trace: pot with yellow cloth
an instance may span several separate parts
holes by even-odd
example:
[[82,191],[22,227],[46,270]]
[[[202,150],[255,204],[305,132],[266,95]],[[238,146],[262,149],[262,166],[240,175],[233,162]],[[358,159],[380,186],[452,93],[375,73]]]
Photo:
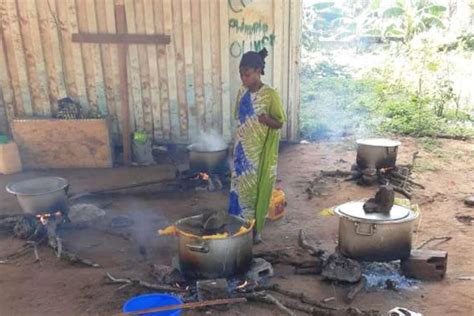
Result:
[[204,279],[225,278],[245,273],[250,268],[253,256],[252,250],[253,242],[252,230],[254,222],[249,222],[237,216],[228,215],[225,231],[221,231],[210,235],[193,229],[195,223],[202,222],[203,215],[199,215],[181,219],[174,225],[160,231],[160,235],[166,235],[173,234],[178,237],[178,257],[181,271],[185,277],[193,279]]

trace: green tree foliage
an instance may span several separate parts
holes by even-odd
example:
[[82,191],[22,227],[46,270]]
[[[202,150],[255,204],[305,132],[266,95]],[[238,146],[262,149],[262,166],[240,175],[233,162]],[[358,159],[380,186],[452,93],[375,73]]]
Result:
[[[301,125],[303,138],[314,139],[353,134],[378,135],[385,133],[393,133],[417,136],[432,136],[437,135],[474,136],[474,106],[469,99],[461,100],[461,92],[455,71],[472,69],[472,59],[473,35],[467,29],[458,34],[449,34],[450,19],[453,9],[427,0],[409,0],[393,2],[392,6],[387,7],[387,2],[376,0],[342,0],[319,2],[305,8],[303,28],[303,47],[306,53],[302,72]],[[339,64],[336,57],[341,51],[324,47],[322,39],[360,42],[365,38],[375,38],[383,44],[372,45],[368,51],[363,51],[364,56],[354,54],[355,59],[362,58],[383,57],[363,71]],[[454,41],[441,43],[439,34],[449,35]],[[357,45],[351,45],[350,50]]]

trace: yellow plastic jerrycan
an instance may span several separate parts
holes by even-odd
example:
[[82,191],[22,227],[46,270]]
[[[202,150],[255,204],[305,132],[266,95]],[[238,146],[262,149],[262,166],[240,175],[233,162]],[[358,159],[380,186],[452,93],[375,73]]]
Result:
[[268,219],[273,221],[281,219],[285,214],[286,199],[284,191],[280,188],[275,188],[272,193],[272,196],[270,202],[269,208],[267,213],[267,217]]

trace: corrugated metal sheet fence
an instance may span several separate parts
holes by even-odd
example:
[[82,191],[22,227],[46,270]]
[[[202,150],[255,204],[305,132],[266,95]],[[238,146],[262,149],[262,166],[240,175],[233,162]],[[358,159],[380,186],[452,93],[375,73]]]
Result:
[[201,130],[218,129],[229,140],[232,132],[232,110],[236,91],[239,87],[238,64],[243,52],[267,47],[270,52],[265,80],[280,90],[290,120],[284,130],[284,136],[292,140],[297,139],[299,98],[298,75],[301,0],[74,0],[0,0],[0,123],[5,130],[6,117],[50,116],[57,111],[57,100],[66,96],[74,97],[88,110],[96,110],[112,118],[115,136],[120,133],[120,98],[117,56],[117,46],[113,44],[78,44],[71,41],[71,34],[80,32],[97,33],[115,33],[114,3],[118,1],[125,3],[128,33],[165,34],[172,36],[170,45],[130,45],[128,51],[129,98],[132,128],[152,132],[157,141],[187,142]]

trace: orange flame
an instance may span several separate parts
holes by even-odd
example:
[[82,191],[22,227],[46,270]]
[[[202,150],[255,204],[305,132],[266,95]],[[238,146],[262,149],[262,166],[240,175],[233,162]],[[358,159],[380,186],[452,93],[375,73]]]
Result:
[[393,167],[388,167],[390,168],[381,168],[380,170],[382,174],[384,174],[394,169]]
[[199,173],[199,178],[200,178],[205,181],[208,181],[209,179],[209,175],[206,173],[201,173],[203,172]]
[[60,216],[62,212],[58,211],[54,213],[50,213],[38,214],[36,215],[36,219],[37,217],[43,225],[46,225],[47,223],[49,218],[53,216]]

